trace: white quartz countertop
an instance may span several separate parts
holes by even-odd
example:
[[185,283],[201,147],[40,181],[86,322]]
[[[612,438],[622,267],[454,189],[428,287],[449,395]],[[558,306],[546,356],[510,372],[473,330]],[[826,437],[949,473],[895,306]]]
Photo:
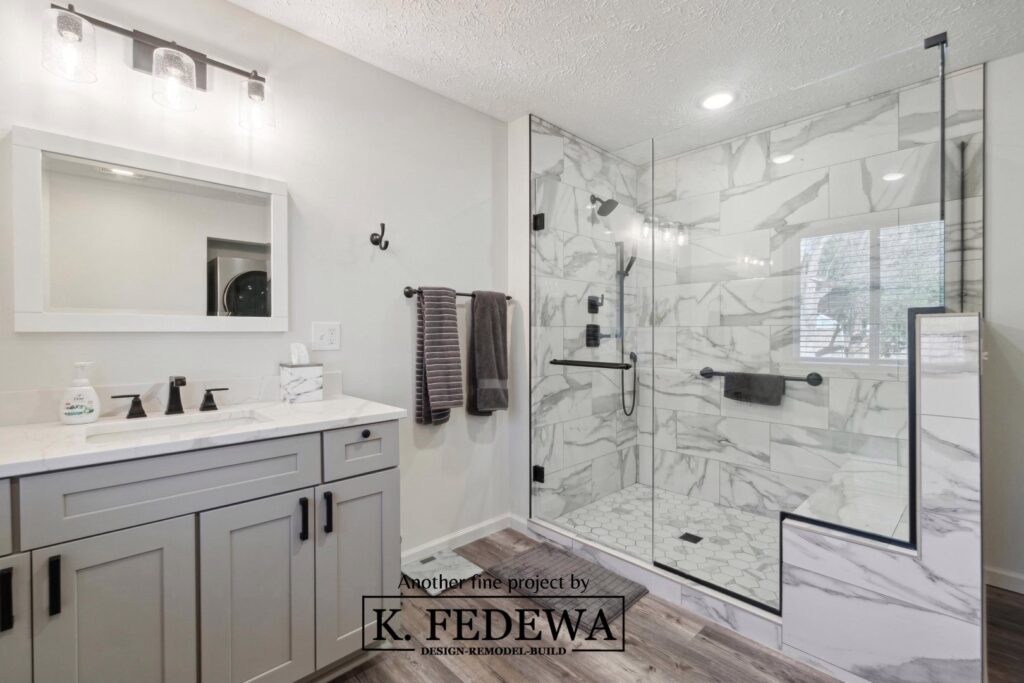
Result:
[[0,478],[10,477],[241,443],[398,419],[408,415],[405,409],[348,396],[323,401],[296,404],[266,403],[227,406],[218,411],[172,416],[157,415],[131,420],[122,417],[102,419],[89,425],[65,425],[58,423],[43,423],[0,428]]

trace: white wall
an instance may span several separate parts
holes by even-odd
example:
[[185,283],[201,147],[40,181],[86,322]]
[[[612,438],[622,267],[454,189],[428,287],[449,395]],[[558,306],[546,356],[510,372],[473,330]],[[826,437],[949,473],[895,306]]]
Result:
[[983,487],[986,565],[989,583],[1024,592],[1024,422],[1021,418],[1021,402],[1024,395],[1024,288],[1021,284],[1021,258],[1024,253],[1024,81],[1024,53],[988,63],[986,71],[985,265],[985,318],[984,341],[987,358],[983,364]]
[[[281,179],[290,185],[291,333],[279,334],[19,334],[12,333],[10,203],[8,184],[3,182],[0,201],[0,391],[26,391],[67,385],[73,360],[95,360],[97,384],[151,382],[179,373],[193,378],[272,376],[292,341],[309,341],[311,321],[338,320],[342,325],[342,351],[314,354],[332,371],[343,371],[345,393],[412,408],[415,303],[400,295],[404,285],[448,285],[462,290],[506,288],[506,125],[219,0],[91,0],[79,8],[86,13],[174,40],[266,75],[277,96],[277,129],[254,138],[237,126],[237,77],[211,71],[212,92],[200,95],[198,112],[179,113],[160,108],[150,99],[150,78],[126,67],[131,44],[116,35],[97,30],[99,81],[92,85],[72,84],[44,71],[40,65],[41,21],[46,4],[37,0],[3,0],[0,11],[0,138],[17,124]],[[506,415],[473,419],[456,410],[450,423],[440,428],[415,428],[410,417],[402,425],[403,546],[409,548],[508,512]],[[391,248],[383,253],[370,245],[367,236],[386,220]]]

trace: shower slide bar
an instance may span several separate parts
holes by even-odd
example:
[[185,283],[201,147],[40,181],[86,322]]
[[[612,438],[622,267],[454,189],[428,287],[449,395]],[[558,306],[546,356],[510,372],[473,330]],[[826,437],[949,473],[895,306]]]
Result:
[[586,367],[599,369],[628,370],[634,367],[628,363],[603,362],[553,359],[549,363],[553,365],[580,367]]
[[[790,376],[784,376],[783,379],[787,381],[796,381],[805,382],[811,386],[818,386],[822,384],[823,378],[819,373],[811,372],[806,377]],[[715,376],[725,376],[740,373],[728,372],[717,372],[709,367],[705,367],[698,372],[702,378],[709,379]]]
[[[411,298],[421,293],[421,289],[408,286],[406,286],[403,291],[404,296],[407,298]],[[474,297],[473,293],[456,292],[456,296],[463,297]],[[505,299],[508,301],[512,300],[511,296],[506,295]]]

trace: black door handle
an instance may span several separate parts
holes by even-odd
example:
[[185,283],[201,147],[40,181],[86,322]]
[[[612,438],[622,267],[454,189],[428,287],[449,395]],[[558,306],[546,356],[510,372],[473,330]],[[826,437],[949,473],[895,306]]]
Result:
[[370,437],[372,432],[368,429],[364,429],[361,433],[362,438],[366,439]]
[[323,529],[325,533],[333,533],[333,494],[329,491],[324,492],[325,516],[325,524]]
[[14,624],[13,605],[13,568],[6,568],[0,571],[0,632],[6,631],[12,629]]
[[48,589],[49,605],[48,612],[50,616],[55,616],[61,614],[61,558],[59,554],[48,559]]
[[299,537],[301,541],[306,541],[309,537],[309,500],[306,496],[299,499],[301,519],[301,527]]

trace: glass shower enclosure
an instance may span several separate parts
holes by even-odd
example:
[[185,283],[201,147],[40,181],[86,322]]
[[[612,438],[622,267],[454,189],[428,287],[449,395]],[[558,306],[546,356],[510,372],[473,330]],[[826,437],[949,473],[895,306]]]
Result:
[[947,74],[943,119],[935,50],[914,47],[772,98],[740,102],[729,110],[695,117],[687,126],[628,147],[608,150],[537,116],[531,120],[531,414],[532,518],[772,612],[780,612],[780,520],[788,516],[908,547],[916,543],[914,447],[908,408],[908,310],[922,308],[980,311],[983,75],[980,67]]

